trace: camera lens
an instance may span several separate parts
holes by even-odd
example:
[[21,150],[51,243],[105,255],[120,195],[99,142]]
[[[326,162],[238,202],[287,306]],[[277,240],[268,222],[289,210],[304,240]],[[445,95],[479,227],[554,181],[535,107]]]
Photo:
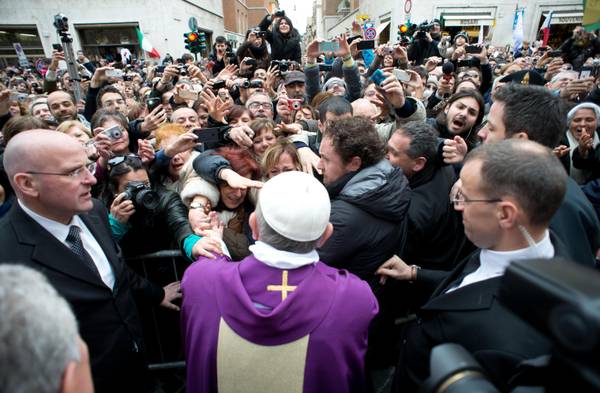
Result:
[[159,203],[159,198],[157,193],[153,191],[148,189],[144,189],[139,191],[135,197],[135,204],[139,206],[143,206],[146,210],[155,210]]

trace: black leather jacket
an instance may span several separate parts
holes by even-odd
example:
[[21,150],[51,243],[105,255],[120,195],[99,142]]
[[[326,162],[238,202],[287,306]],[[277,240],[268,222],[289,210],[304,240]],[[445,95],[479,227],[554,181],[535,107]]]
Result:
[[177,193],[160,187],[154,190],[159,194],[160,201],[157,208],[151,211],[136,206],[136,213],[130,217],[129,223],[131,227],[119,243],[126,258],[130,257],[168,249],[180,248],[184,253],[183,245],[185,238],[193,234],[188,218],[188,210]]

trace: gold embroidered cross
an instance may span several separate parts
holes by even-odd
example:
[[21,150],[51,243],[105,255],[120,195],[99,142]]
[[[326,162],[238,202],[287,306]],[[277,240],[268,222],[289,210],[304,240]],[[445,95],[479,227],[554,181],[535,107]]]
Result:
[[285,300],[287,296],[288,292],[290,292],[294,291],[297,287],[298,286],[288,286],[288,272],[287,270],[283,270],[282,275],[282,284],[280,285],[268,285],[267,287],[267,291],[281,291],[282,300]]

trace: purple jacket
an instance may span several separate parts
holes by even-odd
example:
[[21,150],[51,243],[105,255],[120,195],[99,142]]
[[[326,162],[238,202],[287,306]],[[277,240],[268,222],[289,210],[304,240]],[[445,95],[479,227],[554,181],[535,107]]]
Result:
[[[202,258],[188,268],[183,278],[182,330],[187,364],[187,392],[268,392],[272,391],[301,392],[358,392],[364,389],[364,357],[367,346],[367,332],[370,322],[378,310],[377,302],[368,285],[347,271],[334,269],[320,262],[292,270],[283,270],[267,266],[251,255],[239,263],[230,263],[226,256],[215,260]],[[287,280],[286,293],[280,289]]]

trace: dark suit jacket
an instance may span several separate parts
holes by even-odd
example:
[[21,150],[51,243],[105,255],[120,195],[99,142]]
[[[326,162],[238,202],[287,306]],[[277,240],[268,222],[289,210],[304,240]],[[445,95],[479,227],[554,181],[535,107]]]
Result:
[[[94,207],[90,212],[79,215],[100,245],[112,267],[115,277],[115,285],[112,291],[67,247],[25,213],[16,201],[10,211],[0,222],[0,263],[12,262],[21,263],[44,273],[54,287],[70,304],[78,320],[80,333],[89,348],[93,379],[97,392],[144,391],[143,386],[149,382],[147,378],[139,379],[145,372],[141,327],[132,291],[140,292],[153,303],[158,304],[164,296],[163,290],[132,272],[125,264],[118,246],[112,238],[105,209],[99,201],[94,200]],[[124,381],[131,381],[131,387],[124,385]]]
[[[426,304],[420,310],[416,321],[405,328],[400,357],[395,383],[397,392],[414,392],[429,375],[430,350],[436,345],[449,342],[460,344],[475,357],[487,372],[492,383],[502,391],[507,391],[507,384],[510,378],[516,374],[519,362],[549,353],[550,343],[547,339],[515,315],[497,300],[498,290],[502,277],[496,277],[465,286],[449,293],[445,293],[463,273],[475,271],[479,265],[480,250],[477,250],[463,261],[442,281]],[[560,241],[551,235],[552,242],[557,256],[569,257]]]

